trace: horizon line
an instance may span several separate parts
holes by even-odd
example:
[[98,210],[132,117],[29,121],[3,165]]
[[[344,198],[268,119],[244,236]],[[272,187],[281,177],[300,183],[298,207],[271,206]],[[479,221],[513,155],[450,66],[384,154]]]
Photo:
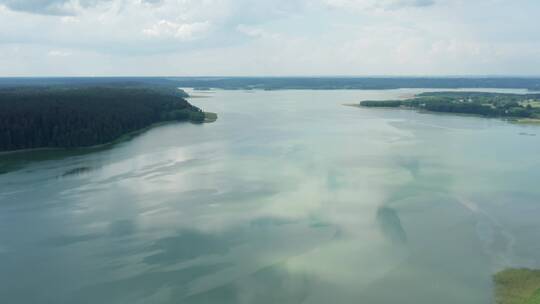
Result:
[[29,76],[25,75],[17,76],[0,76],[0,79],[25,79],[56,78],[352,78],[350,79],[359,78],[540,78],[540,74],[536,75],[514,75],[510,74],[506,75],[502,74],[466,74],[462,75],[458,74],[450,74],[446,75],[165,75],[155,76],[139,75],[135,76],[119,75],[79,75],[75,76],[71,75],[53,76]]

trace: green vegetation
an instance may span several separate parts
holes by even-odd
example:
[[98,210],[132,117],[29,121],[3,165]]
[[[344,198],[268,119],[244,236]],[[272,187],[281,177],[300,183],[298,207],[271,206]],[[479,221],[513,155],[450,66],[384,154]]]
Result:
[[199,88],[202,89],[211,88],[231,90],[248,90],[252,89],[269,90],[297,89],[320,90],[370,89],[369,90],[409,88],[440,88],[444,89],[465,88],[519,88],[533,90],[540,90],[540,78],[526,77],[501,77],[491,78],[469,77],[178,77],[167,79],[176,81],[179,87]]
[[44,87],[8,87],[0,89],[0,151],[42,148],[63,148],[86,147],[112,142],[126,135],[161,122],[170,121],[182,121],[205,122],[206,116],[202,110],[188,103],[184,98],[186,93],[171,86],[160,85],[120,84],[116,83],[98,86],[63,85]]
[[497,304],[540,304],[540,270],[518,269],[509,269],[498,273],[494,276],[495,290],[495,298]]
[[9,86],[40,86],[63,85],[92,86],[100,86],[106,84],[140,84],[156,86],[167,86],[191,88],[204,91],[210,88],[232,90],[250,90],[254,89],[267,90],[301,89],[316,90],[324,90],[367,89],[371,90],[409,88],[440,88],[444,89],[467,88],[502,88],[517,89],[540,90],[540,78],[536,77],[411,77],[171,77],[167,78],[153,77],[84,77],[64,78],[0,78],[0,87]]
[[204,112],[205,115],[204,122],[215,122],[217,120],[218,116],[216,113],[208,112]]
[[525,119],[528,121],[540,119],[540,94],[513,94],[470,92],[433,92],[431,93],[422,93],[410,99],[400,100],[376,101],[362,101],[359,106],[368,107],[403,107],[436,112],[468,114],[473,114],[488,117],[503,117],[519,119]]

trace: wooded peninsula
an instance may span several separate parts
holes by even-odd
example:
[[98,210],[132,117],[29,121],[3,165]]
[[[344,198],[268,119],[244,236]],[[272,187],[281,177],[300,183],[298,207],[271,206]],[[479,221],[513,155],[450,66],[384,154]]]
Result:
[[497,117],[514,119],[518,121],[540,121],[540,94],[519,94],[497,93],[471,92],[429,92],[420,94],[412,98],[401,100],[388,100],[376,101],[368,100],[360,102],[360,106],[365,107],[394,108],[398,107],[435,112],[465,114],[472,114],[487,117]]
[[0,151],[5,151],[40,148],[70,148],[94,146],[114,141],[126,134],[143,129],[157,123],[168,121],[181,121],[204,122],[207,115],[200,109],[192,105],[186,100],[187,94],[175,87],[134,83],[114,84],[55,86],[33,86],[5,87],[0,89]]

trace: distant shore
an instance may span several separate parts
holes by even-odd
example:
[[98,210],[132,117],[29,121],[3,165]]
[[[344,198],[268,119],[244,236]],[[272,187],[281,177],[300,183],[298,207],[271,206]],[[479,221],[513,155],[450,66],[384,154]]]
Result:
[[[439,112],[426,110],[422,110],[410,107],[401,106],[399,107],[381,107],[376,110],[414,110],[420,113],[436,115],[448,115],[457,116],[472,117],[493,119],[497,119],[509,122],[510,123],[521,124],[525,125],[529,124],[534,125],[540,125],[540,119],[526,118],[517,119],[513,118],[497,117],[489,117],[483,116],[479,114],[455,113],[447,112]],[[358,104],[346,103],[348,104],[341,104],[344,106],[359,108],[370,108],[368,107],[364,107]]]
[[540,124],[540,94],[522,94],[500,93],[442,91],[440,92],[433,92],[421,93],[408,98],[391,100],[366,100],[356,104],[345,104],[349,106],[383,109],[398,109],[415,110],[421,113],[441,113],[446,114],[474,116],[488,118],[498,118],[509,122],[523,124]]

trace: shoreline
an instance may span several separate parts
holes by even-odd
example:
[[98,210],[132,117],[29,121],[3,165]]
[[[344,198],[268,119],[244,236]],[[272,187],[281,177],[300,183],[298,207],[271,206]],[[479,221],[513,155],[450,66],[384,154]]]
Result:
[[3,151],[0,152],[0,156],[23,153],[31,152],[50,151],[65,151],[88,150],[97,149],[112,145],[118,144],[128,140],[132,138],[153,128],[158,127],[163,125],[175,123],[175,121],[165,121],[163,122],[155,123],[149,126],[124,134],[117,138],[109,142],[104,143],[96,145],[89,146],[73,147],[68,148],[58,147],[48,147],[32,148],[15,150]]
[[45,151],[90,151],[94,149],[98,149],[107,147],[122,143],[130,140],[137,136],[154,128],[170,124],[179,123],[189,123],[196,124],[211,123],[216,121],[218,117],[216,113],[208,112],[204,112],[206,118],[201,122],[197,122],[189,120],[181,121],[171,120],[159,122],[150,125],[140,129],[129,132],[120,136],[112,141],[96,145],[89,146],[73,147],[68,148],[62,147],[45,147],[22,149],[16,150],[0,151],[0,157],[8,155],[20,154],[27,153]]
[[218,117],[217,113],[211,112],[204,112],[205,116],[203,123],[212,123],[216,121],[217,121]]
[[493,281],[495,289],[495,304],[535,304],[540,303],[540,270],[524,268],[508,268],[493,274]]
[[359,104],[342,104],[342,105],[351,107],[369,109],[369,108],[379,110],[403,110],[414,111],[421,114],[442,115],[446,115],[468,117],[474,117],[488,119],[496,119],[510,123],[522,125],[540,125],[540,119],[530,118],[504,117],[490,117],[477,114],[447,112],[432,111],[411,107],[402,106],[394,107],[371,107],[363,106]]

